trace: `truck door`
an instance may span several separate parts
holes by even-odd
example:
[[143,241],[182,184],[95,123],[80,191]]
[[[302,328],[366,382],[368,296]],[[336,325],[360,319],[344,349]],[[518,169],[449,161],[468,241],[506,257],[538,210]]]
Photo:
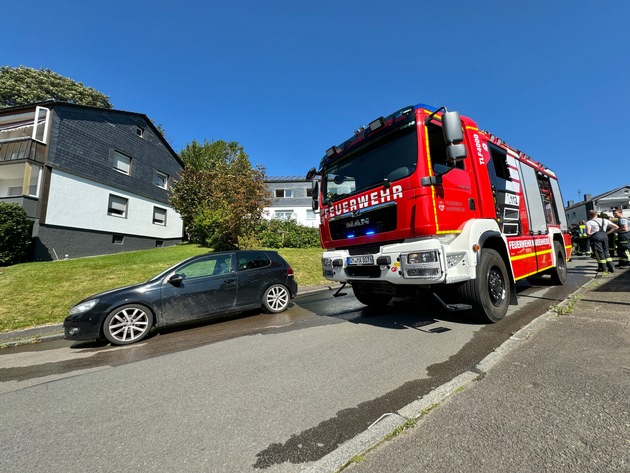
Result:
[[469,160],[465,159],[454,163],[448,161],[446,150],[448,144],[444,140],[442,129],[439,122],[433,121],[425,127],[425,139],[429,145],[423,148],[427,153],[427,167],[430,175],[439,176],[442,183],[434,186],[433,204],[436,217],[435,216],[436,233],[450,233],[459,229],[464,221],[479,216],[479,203],[475,200],[476,190]]

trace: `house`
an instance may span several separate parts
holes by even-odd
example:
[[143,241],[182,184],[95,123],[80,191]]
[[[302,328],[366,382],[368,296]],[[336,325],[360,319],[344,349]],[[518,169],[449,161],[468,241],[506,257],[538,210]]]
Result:
[[270,207],[264,207],[263,214],[267,219],[278,218],[276,219],[295,220],[299,225],[310,227],[319,227],[319,222],[312,208],[312,183],[303,176],[281,176],[277,177],[268,177],[265,182],[272,198],[272,202]]
[[580,221],[588,221],[588,210],[595,210],[601,213],[604,212],[611,218],[613,209],[618,208],[622,209],[625,216],[630,216],[630,186],[626,185],[593,197],[589,194],[585,194],[582,202],[575,203],[574,201],[568,201],[565,210],[569,226]]
[[177,155],[145,114],[48,101],[35,104],[0,109],[0,201],[20,204],[33,222],[34,260],[46,260],[97,255],[172,245],[181,241],[183,233],[182,219],[169,204],[169,189],[173,178],[183,166]]

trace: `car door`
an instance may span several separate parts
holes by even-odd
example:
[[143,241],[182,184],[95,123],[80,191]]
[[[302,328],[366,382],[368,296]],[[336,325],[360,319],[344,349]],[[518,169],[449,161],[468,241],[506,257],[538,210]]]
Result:
[[158,325],[166,325],[198,319],[221,313],[229,312],[234,309],[238,285],[233,262],[233,253],[223,253],[216,255],[209,255],[189,261],[176,269],[166,277],[161,289],[161,315]]
[[237,267],[238,287],[237,306],[241,308],[250,307],[257,307],[261,305],[262,293],[269,285],[274,283],[274,272],[272,266],[272,262],[265,252],[259,251],[240,251],[236,253]]

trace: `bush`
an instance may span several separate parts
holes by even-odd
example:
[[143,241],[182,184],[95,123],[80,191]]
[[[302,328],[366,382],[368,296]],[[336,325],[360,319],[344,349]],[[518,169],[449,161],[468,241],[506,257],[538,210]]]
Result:
[[265,248],[305,248],[320,247],[320,242],[318,229],[298,225],[294,220],[285,220],[273,219],[271,220],[263,220],[255,227],[254,231],[239,239],[239,247],[244,249]]
[[0,265],[10,265],[27,261],[31,247],[31,233],[32,223],[27,217],[26,213],[19,205],[0,202]]

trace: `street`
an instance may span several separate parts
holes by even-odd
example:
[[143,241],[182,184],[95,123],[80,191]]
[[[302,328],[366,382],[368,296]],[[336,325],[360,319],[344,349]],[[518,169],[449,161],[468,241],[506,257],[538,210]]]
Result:
[[241,472],[259,469],[270,472],[293,472],[326,455],[364,430],[382,415],[397,410],[472,367],[518,330],[592,278],[593,263],[582,258],[569,263],[569,278],[565,286],[553,287],[544,280],[518,283],[519,305],[511,308],[506,319],[495,325],[482,325],[468,319],[465,313],[448,313],[429,301],[416,299],[396,300],[380,313],[364,307],[351,294],[334,299],[329,291],[298,297],[287,312],[269,315],[255,312],[210,323],[161,331],[137,345],[115,347],[102,343],[72,343],[62,340],[0,350],[0,402],[2,471],[200,471]]

